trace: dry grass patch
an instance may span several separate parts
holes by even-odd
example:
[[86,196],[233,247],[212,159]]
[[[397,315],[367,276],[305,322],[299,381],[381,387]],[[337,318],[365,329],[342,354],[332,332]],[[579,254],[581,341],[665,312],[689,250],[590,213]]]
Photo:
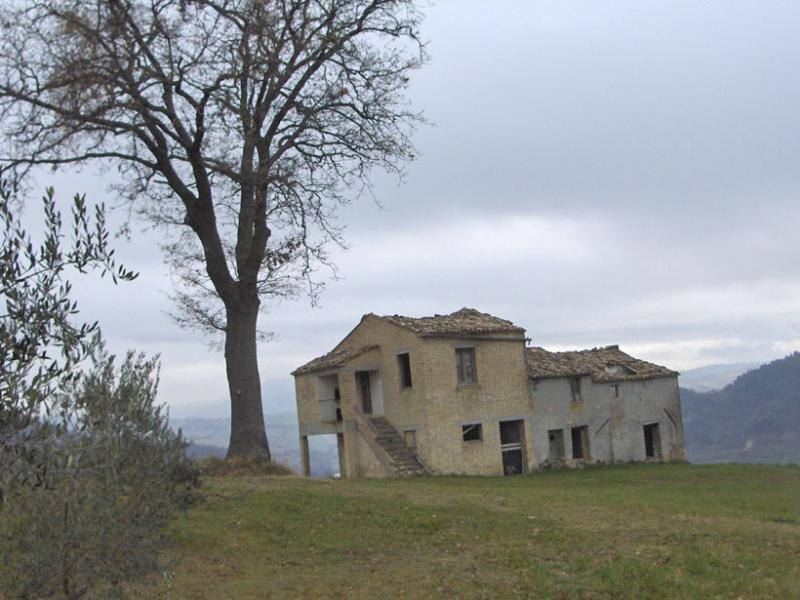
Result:
[[208,477],[235,477],[270,476],[292,476],[296,475],[290,468],[280,463],[258,458],[240,457],[225,459],[210,457],[196,463],[202,475]]

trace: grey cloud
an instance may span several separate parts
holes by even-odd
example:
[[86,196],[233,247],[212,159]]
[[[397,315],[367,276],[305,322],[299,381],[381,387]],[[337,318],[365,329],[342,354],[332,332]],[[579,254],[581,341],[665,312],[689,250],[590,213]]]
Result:
[[[509,318],[527,328],[534,342],[554,347],[580,347],[619,342],[649,358],[681,369],[707,363],[765,360],[783,355],[800,344],[800,317],[791,302],[800,300],[800,248],[795,230],[800,219],[800,37],[800,4],[774,1],[748,2],[678,0],[670,2],[487,2],[445,0],[430,8],[423,35],[430,40],[431,63],[418,73],[412,89],[413,101],[436,123],[417,132],[421,158],[409,166],[406,184],[376,173],[374,191],[383,211],[363,197],[341,211],[352,250],[336,257],[344,280],[330,283],[318,309],[301,300],[272,306],[261,322],[278,337],[260,348],[268,407],[291,407],[289,370],[334,346],[366,312],[424,314],[451,311],[467,304]],[[80,290],[84,311],[99,317],[108,337],[163,352],[168,395],[213,400],[225,391],[219,354],[209,354],[199,339],[174,327],[163,314],[169,283],[162,272],[156,234],[148,233],[121,247],[120,255],[143,273],[141,281],[118,291],[87,283]],[[59,171],[54,177],[66,187],[114,201],[102,191],[108,179]]]
[[393,215],[411,217],[421,204],[432,212],[471,209],[584,211],[630,210],[680,221],[682,209],[690,208],[706,221],[749,205],[754,193],[775,203],[791,202],[800,176],[800,118],[795,108],[800,100],[800,80],[791,75],[800,65],[800,43],[791,26],[800,16],[798,8],[784,3],[674,3],[642,6],[636,3],[593,4],[508,2],[501,10],[487,11],[484,3],[446,4],[432,10],[429,25],[433,63],[421,73],[415,96],[437,125],[418,135],[424,159],[412,168],[407,188],[380,188]]

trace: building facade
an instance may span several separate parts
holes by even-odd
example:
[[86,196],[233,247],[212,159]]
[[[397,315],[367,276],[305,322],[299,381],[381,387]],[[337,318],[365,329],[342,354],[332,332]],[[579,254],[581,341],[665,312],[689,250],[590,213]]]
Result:
[[683,434],[677,372],[631,357],[614,346],[574,352],[551,352],[527,345],[525,330],[506,320],[466,307],[451,314],[418,318],[369,314],[331,351],[294,370],[303,472],[309,474],[308,436],[336,433],[342,477],[392,477],[426,473],[488,475],[517,474],[553,466],[652,460],[665,461],[683,460]]

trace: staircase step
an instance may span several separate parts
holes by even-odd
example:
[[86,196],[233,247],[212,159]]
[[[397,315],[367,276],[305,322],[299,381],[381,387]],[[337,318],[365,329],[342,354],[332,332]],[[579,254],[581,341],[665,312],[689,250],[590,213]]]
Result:
[[406,477],[426,474],[425,470],[417,458],[416,453],[407,446],[398,432],[385,417],[371,417],[370,421],[375,435],[374,439],[387,454],[395,474],[399,477]]

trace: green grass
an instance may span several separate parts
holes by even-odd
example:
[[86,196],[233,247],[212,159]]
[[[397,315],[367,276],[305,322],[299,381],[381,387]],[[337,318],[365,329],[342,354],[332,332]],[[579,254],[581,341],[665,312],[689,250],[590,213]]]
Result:
[[746,465],[638,465],[555,472],[512,478],[453,477],[362,481],[321,481],[296,478],[218,478],[206,480],[210,499],[192,510],[176,524],[171,598],[543,598],[700,598],[800,598],[800,468]]

